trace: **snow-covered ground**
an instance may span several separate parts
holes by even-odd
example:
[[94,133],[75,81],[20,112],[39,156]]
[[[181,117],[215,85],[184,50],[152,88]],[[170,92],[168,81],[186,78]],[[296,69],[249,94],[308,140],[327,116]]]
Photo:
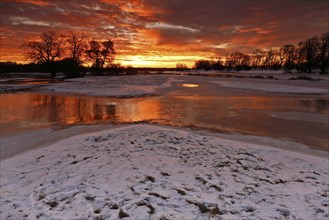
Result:
[[[213,136],[207,133],[201,134],[194,132],[166,127],[138,124],[68,138],[46,147],[28,151],[0,161],[0,219],[115,219],[127,217],[133,219],[280,219],[324,219],[329,217],[329,202],[328,193],[329,181],[327,153],[323,153],[324,157],[318,157],[271,147],[266,143],[257,145],[242,141],[230,140]],[[225,88],[253,90],[259,92],[298,94],[328,94],[327,81],[311,82],[299,80],[287,81],[290,75],[279,74],[277,80],[268,78],[260,79],[224,78],[166,75],[94,76],[68,80],[64,82],[45,85],[32,85],[22,84],[16,85],[0,84],[0,93],[17,91],[23,89],[35,89],[65,93],[73,93],[102,96],[125,97],[155,95],[162,89],[173,87],[169,90],[181,89],[183,83],[193,83],[199,85],[199,91],[210,85],[216,89]],[[293,149],[282,142],[279,147]],[[276,117],[287,118],[292,116],[280,114]]]
[[[74,93],[78,94],[102,96],[123,97],[131,97],[152,95],[156,95],[158,90],[172,87],[175,83],[184,82],[184,80],[193,78],[195,82],[202,81],[209,83],[215,83],[222,87],[227,87],[237,89],[244,89],[261,92],[288,94],[329,94],[328,88],[329,76],[325,75],[302,75],[307,77],[311,77],[315,81],[309,80],[288,80],[301,76],[300,74],[285,74],[281,71],[264,71],[228,72],[189,70],[191,71],[165,71],[164,74],[140,75],[106,76],[91,76],[73,79],[68,79],[60,83],[51,83],[46,85],[16,84],[8,84],[6,81],[19,78],[10,78],[0,80],[0,93],[6,93],[29,89],[65,93]],[[203,73],[207,76],[217,76],[215,77],[202,77]],[[198,76],[190,76],[192,75],[200,75]]]
[[[211,70],[207,71],[203,70],[198,70],[190,69],[192,70],[178,71],[171,70],[169,71],[163,71],[162,74],[177,75],[197,75],[216,76],[228,78],[232,77],[233,78],[264,78],[264,79],[268,78],[268,79],[272,78],[276,80],[287,80],[298,77],[309,77],[315,80],[322,81],[328,81],[329,77],[328,75],[326,75],[315,73],[310,74],[304,73],[297,73],[296,71],[292,73],[287,73],[286,74],[284,70],[259,70],[239,71],[233,70],[228,72],[227,70],[221,71]],[[155,71],[150,71],[155,74],[159,73]]]
[[232,80],[228,81],[216,81],[215,83],[219,84],[220,86],[232,88],[242,89],[256,91],[267,92],[272,93],[293,94],[329,94],[329,88],[324,88],[308,87],[296,85],[283,85],[279,83],[275,83],[273,80],[274,83],[263,83],[248,81],[250,82],[243,82],[235,80]]
[[19,91],[31,89],[35,87],[35,85],[21,84],[11,85],[13,84],[1,84],[0,87],[0,94],[3,93],[9,93]]
[[302,219],[324,219],[329,217],[328,178],[328,159],[301,154],[289,151],[225,139],[191,131],[151,125],[140,124],[121,127],[94,133],[75,136],[61,141],[44,148],[35,149],[1,161],[0,219],[86,219],[116,219],[120,218],[141,219]]
[[[68,93],[77,93],[81,94],[102,96],[123,97],[129,97],[153,95],[160,89],[168,88],[175,84],[183,83],[186,78],[190,78],[192,76],[156,75],[129,75],[127,76],[98,76],[86,77],[68,80],[62,83],[50,84],[40,88],[43,90]],[[329,94],[329,90],[326,81],[320,82],[306,82],[311,86],[304,86],[305,81],[294,81],[266,79],[242,79],[234,78],[228,79],[208,77],[200,77],[193,76],[197,82],[201,78],[208,83],[215,83],[223,87],[228,87],[238,89],[244,89],[263,92],[287,94]]]
[[50,84],[42,88],[42,90],[48,90],[57,92],[72,93],[77,93],[89,95],[103,96],[122,97],[130,97],[139,96],[152,95],[159,89],[170,87],[173,80],[173,77],[162,75],[128,75],[126,76],[92,76],[86,77],[67,80],[62,83]]

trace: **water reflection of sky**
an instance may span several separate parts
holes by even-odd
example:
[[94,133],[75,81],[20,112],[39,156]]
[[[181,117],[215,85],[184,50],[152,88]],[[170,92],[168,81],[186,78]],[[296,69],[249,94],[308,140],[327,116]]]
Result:
[[[328,129],[324,124],[307,122],[290,124],[286,121],[261,114],[262,111],[293,111],[329,114],[328,105],[329,101],[325,99],[289,97],[285,96],[233,96],[227,97],[205,96],[168,96],[121,99],[117,98],[78,96],[52,95],[32,93],[18,93],[14,94],[1,94],[1,116],[0,121],[2,134],[33,128],[46,126],[106,123],[118,123],[148,121],[163,124],[185,126],[194,126],[232,132],[245,132],[257,135],[267,135],[271,136],[275,133],[280,136],[286,132],[295,133],[294,137],[303,136],[312,136],[322,138]],[[306,126],[310,129],[306,130],[301,128]]]
[[181,85],[184,87],[190,87],[188,88],[200,87],[198,86],[200,85],[196,84],[185,83]]

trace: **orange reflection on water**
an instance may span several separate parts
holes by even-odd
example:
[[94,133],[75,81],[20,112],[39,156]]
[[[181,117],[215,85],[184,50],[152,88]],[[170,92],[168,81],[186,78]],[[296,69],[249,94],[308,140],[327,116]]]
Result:
[[35,94],[31,93],[32,94],[11,94],[1,95],[1,116],[0,121],[2,124],[17,121],[27,121],[31,124],[38,122],[50,123],[55,122],[61,125],[69,125],[83,122],[89,124],[95,123],[95,121],[113,119],[116,113],[116,108],[114,104],[104,105],[101,98],[90,98],[75,96],[56,96]]
[[301,139],[311,144],[315,143],[319,146],[327,146],[328,132],[327,124],[309,122],[301,120],[287,120],[269,116],[263,112],[269,111],[304,112],[322,113],[329,113],[328,106],[329,100],[324,99],[266,96],[235,97],[199,96],[172,96],[146,97],[122,99],[105,97],[73,96],[26,93],[17,93],[15,94],[4,94],[0,95],[1,104],[0,109],[0,116],[1,136],[24,130],[42,127],[51,127],[55,125],[91,124],[102,123],[116,123],[148,121],[166,125],[187,126],[191,125],[202,128],[210,128],[223,131],[236,132],[244,132],[248,134]]
[[236,97],[232,96],[229,101],[231,108],[233,108],[237,110],[252,110],[263,111],[272,110],[273,108],[273,102],[275,102],[275,98],[274,100],[273,98],[271,103],[267,103],[268,97],[260,96],[244,97],[238,96]]
[[1,114],[0,121],[2,130],[11,129],[17,129],[27,127],[38,127],[42,124],[44,126],[48,126],[52,124],[62,125],[85,124],[93,124],[101,122],[127,122],[148,120],[160,118],[160,108],[159,102],[155,99],[133,98],[135,99],[121,99],[101,97],[73,96],[58,96],[42,94],[26,93],[21,94],[4,94],[0,96],[1,100]]
[[117,109],[118,115],[120,118],[124,117],[124,121],[131,122],[145,121],[155,119],[157,119],[161,117],[161,106],[158,100],[156,99],[145,99],[141,98],[143,99],[127,99],[119,105]]

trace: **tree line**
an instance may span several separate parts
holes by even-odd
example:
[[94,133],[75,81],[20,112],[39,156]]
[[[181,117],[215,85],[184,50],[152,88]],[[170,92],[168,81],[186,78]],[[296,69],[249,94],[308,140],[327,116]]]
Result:
[[[238,51],[228,54],[224,57],[220,57],[215,60],[199,60],[195,62],[194,67],[197,69],[212,70],[227,70],[229,71],[234,70],[241,71],[239,70],[262,69],[271,69],[275,70],[284,68],[285,72],[289,73],[295,70],[299,73],[305,72],[310,73],[318,71],[322,74],[328,74],[329,70],[329,31],[319,36],[315,36],[299,42],[297,45],[289,44],[284,45],[279,48],[272,48],[265,50],[261,49],[257,49],[252,52],[252,54],[245,54]],[[182,67],[181,63],[178,67]]]
[[81,71],[80,67],[84,63],[91,63],[92,71],[95,73],[101,73],[103,69],[111,64],[114,59],[115,52],[114,47],[114,43],[111,39],[99,41],[95,40],[88,40],[87,36],[82,33],[70,31],[62,35],[59,35],[51,31],[40,34],[42,35],[36,40],[29,40],[23,43],[22,47],[26,49],[28,58],[37,64],[39,64],[47,69],[53,77],[56,76],[56,72],[60,71],[65,73],[67,77],[75,77],[79,75]]
[[[23,65],[10,62],[0,63],[0,72],[14,72],[18,70],[22,72],[49,72],[54,77],[59,72],[63,72],[68,78],[80,76],[83,72],[89,71],[95,74],[100,74],[106,71],[113,73],[126,72],[136,73],[136,69],[131,67],[124,68],[119,64],[113,64],[114,57],[116,53],[114,49],[114,43],[111,39],[105,40],[97,40],[91,39],[82,33],[69,31],[60,35],[52,31],[43,33],[36,39],[25,41],[22,46],[26,51],[27,58],[33,62]],[[294,70],[300,73],[305,72],[311,73],[319,71],[322,74],[328,74],[329,70],[329,31],[319,36],[315,36],[299,42],[297,45],[289,44],[284,45],[279,48],[271,48],[266,50],[260,49],[256,49],[250,54],[246,54],[236,51],[225,56],[210,60],[197,60],[194,65],[194,69],[215,70],[224,70],[229,71],[233,70],[270,69],[276,70],[283,69],[288,73]],[[188,66],[182,63],[177,63],[176,70],[187,70]],[[92,67],[88,68],[84,64],[88,64]]]

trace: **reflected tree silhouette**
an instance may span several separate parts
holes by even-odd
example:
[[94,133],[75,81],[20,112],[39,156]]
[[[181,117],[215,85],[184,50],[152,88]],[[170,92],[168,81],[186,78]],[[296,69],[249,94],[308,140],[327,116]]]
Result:
[[322,145],[327,144],[328,130],[327,124],[310,122],[302,120],[293,120],[288,124],[286,119],[269,116],[261,112],[287,112],[287,114],[294,114],[294,112],[321,113],[316,116],[325,119],[329,111],[328,107],[329,101],[325,99],[290,97],[255,96],[245,97],[215,97],[171,96],[159,98],[142,98],[124,99],[97,97],[51,95],[28,93],[21,94],[3,94],[2,99],[0,123],[3,133],[17,132],[22,130],[46,127],[85,124],[95,124],[117,122],[122,123],[148,121],[165,125],[186,126],[193,126],[231,132],[246,132],[252,134],[262,134],[301,139]]
[[323,99],[317,99],[313,100],[301,100],[300,103],[301,105],[305,106],[310,110],[312,110],[318,112],[328,112],[329,114],[329,100]]

